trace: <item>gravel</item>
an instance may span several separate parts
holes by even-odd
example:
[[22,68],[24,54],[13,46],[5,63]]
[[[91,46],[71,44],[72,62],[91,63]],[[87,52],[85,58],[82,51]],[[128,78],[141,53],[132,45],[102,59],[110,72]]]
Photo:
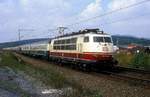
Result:
[[20,97],[20,96],[10,92],[10,91],[5,90],[0,88],[0,97]]
[[61,97],[59,96],[63,94],[63,91],[61,90],[53,89],[50,87],[45,86],[45,85],[36,79],[33,78],[27,75],[23,72],[22,71],[18,71],[17,73],[12,70],[11,68],[7,67],[0,67],[0,97],[22,97],[23,94],[28,95],[27,97],[29,96],[30,97]]

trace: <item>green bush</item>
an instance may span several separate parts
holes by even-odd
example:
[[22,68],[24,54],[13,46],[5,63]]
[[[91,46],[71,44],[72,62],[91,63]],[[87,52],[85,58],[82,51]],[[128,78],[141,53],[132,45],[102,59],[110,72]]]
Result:
[[122,53],[116,54],[115,57],[118,61],[120,66],[129,67],[133,68],[137,68],[146,70],[150,70],[150,54],[144,53],[145,52],[141,52],[137,54],[132,54]]
[[115,55],[115,59],[119,62],[119,65],[127,67],[125,66],[129,66],[127,65],[130,64],[132,59],[133,59],[133,55],[131,54],[124,53],[120,53]]
[[145,69],[146,70],[150,70],[150,55],[146,53],[140,52],[142,53],[135,54],[132,60],[131,61],[130,66],[134,68]]

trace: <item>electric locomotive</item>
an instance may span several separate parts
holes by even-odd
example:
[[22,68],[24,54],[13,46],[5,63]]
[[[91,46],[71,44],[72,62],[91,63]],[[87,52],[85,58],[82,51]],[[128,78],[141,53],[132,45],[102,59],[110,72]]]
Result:
[[64,35],[54,38],[51,42],[51,48],[49,52],[49,58],[53,60],[53,59],[59,61],[59,62],[63,61],[70,62],[74,63],[74,66],[78,65],[81,67],[90,69],[92,65],[93,66],[99,67],[106,66],[114,66],[118,62],[114,60],[113,55],[114,51],[113,47],[113,43],[112,39],[110,35],[101,31],[98,29],[86,29],[82,31],[77,32],[79,33],[74,33],[66,35]]

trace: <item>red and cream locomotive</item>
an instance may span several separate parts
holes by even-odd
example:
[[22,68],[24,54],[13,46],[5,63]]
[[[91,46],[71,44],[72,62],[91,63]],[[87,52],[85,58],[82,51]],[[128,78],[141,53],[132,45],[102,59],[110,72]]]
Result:
[[99,65],[99,67],[103,65],[104,66],[111,66],[115,64],[116,64],[116,62],[113,57],[114,50],[113,49],[113,42],[111,36],[107,34],[102,31],[99,31],[99,29],[86,29],[82,31],[77,32],[79,33],[74,33],[62,36],[60,36],[56,38],[51,41],[51,48],[49,52],[49,58],[59,59],[57,60],[60,61],[64,60],[72,62],[82,66],[85,67],[93,65]]

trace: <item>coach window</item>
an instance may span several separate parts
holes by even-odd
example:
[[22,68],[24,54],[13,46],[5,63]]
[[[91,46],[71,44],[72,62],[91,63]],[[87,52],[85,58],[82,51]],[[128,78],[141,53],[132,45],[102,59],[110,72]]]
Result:
[[54,41],[54,44],[57,44],[57,41]]
[[77,39],[78,38],[72,38],[71,41],[71,43],[76,43]]
[[65,39],[64,41],[63,39],[61,44],[65,44]]
[[61,50],[65,50],[65,46],[63,45],[61,45]]
[[76,45],[70,45],[70,49],[72,50],[76,50]]
[[61,40],[58,40],[58,44],[61,44]]
[[84,42],[89,42],[89,37],[84,37]]
[[53,46],[54,51],[56,48],[56,46]]
[[60,50],[61,48],[61,46],[57,46],[57,49]]
[[69,38],[68,40],[67,38],[66,43],[69,44],[71,40]]

